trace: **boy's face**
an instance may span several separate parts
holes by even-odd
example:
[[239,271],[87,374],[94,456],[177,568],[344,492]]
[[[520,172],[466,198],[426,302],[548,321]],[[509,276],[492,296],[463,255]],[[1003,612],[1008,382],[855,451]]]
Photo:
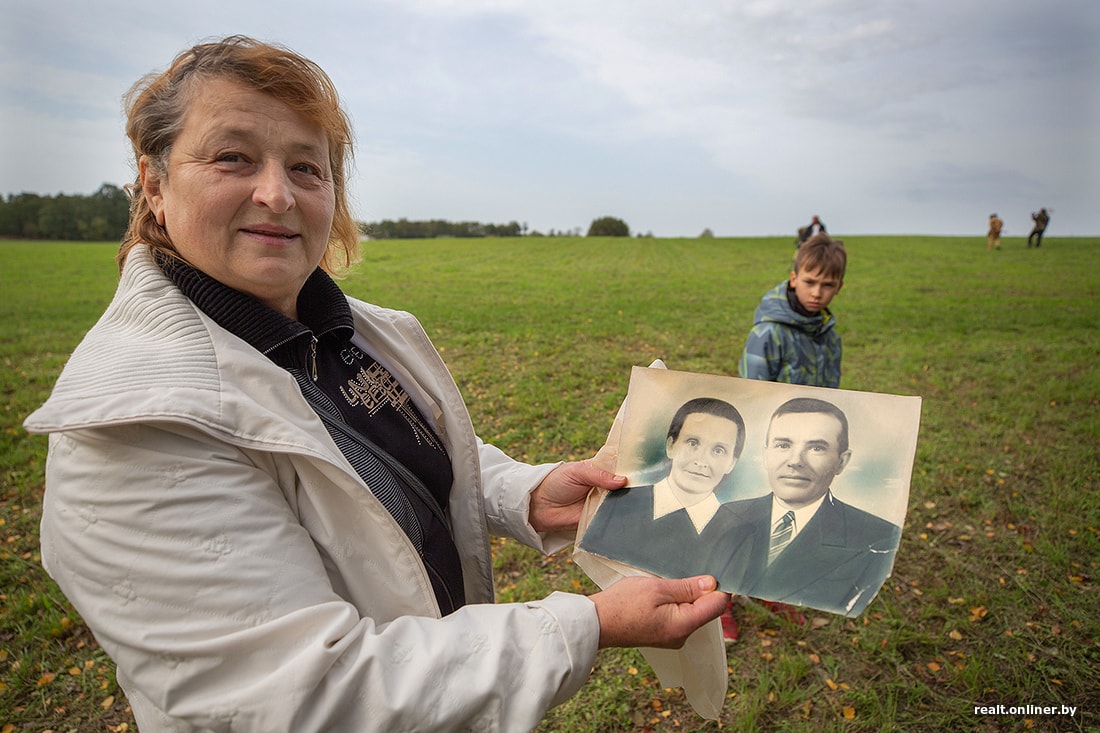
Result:
[[843,283],[842,279],[826,275],[820,270],[809,270],[804,268],[800,271],[792,272],[790,276],[789,287],[793,289],[800,304],[808,311],[816,314],[826,307],[840,290]]

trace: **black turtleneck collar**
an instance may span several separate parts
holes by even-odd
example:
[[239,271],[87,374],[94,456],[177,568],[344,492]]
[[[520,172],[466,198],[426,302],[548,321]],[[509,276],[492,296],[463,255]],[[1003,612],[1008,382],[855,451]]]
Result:
[[311,339],[307,338],[295,349],[293,344],[304,337],[322,338],[329,335],[346,340],[353,334],[353,317],[345,296],[329,275],[319,268],[310,275],[299,294],[297,304],[299,320],[291,319],[248,295],[227,286],[177,258],[157,253],[156,261],[165,273],[193,303],[222,327],[238,336],[283,367],[300,366],[298,356]]

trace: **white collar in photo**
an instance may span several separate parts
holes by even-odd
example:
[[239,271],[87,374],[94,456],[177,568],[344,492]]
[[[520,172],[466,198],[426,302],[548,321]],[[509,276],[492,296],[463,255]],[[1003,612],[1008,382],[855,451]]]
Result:
[[700,534],[719,509],[720,503],[712,493],[700,501],[688,507],[684,506],[678,498],[666,477],[654,485],[653,494],[654,520],[680,509],[685,509],[693,524],[698,535]]

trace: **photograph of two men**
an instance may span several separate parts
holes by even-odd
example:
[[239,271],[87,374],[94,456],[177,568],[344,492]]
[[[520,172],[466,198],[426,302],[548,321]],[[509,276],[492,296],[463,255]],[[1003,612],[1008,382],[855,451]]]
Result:
[[593,494],[576,550],[588,560],[637,569],[667,578],[712,574],[725,592],[856,617],[868,606],[892,571],[905,517],[920,418],[921,398],[792,385],[650,368],[633,368],[628,393],[603,453],[614,458],[614,470],[630,479],[627,489]]

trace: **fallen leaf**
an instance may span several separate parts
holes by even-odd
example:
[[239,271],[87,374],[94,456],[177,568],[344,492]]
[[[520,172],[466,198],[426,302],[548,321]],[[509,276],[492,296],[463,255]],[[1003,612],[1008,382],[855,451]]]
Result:
[[843,708],[843,715],[845,719],[850,720],[855,719],[855,709],[849,706]]

